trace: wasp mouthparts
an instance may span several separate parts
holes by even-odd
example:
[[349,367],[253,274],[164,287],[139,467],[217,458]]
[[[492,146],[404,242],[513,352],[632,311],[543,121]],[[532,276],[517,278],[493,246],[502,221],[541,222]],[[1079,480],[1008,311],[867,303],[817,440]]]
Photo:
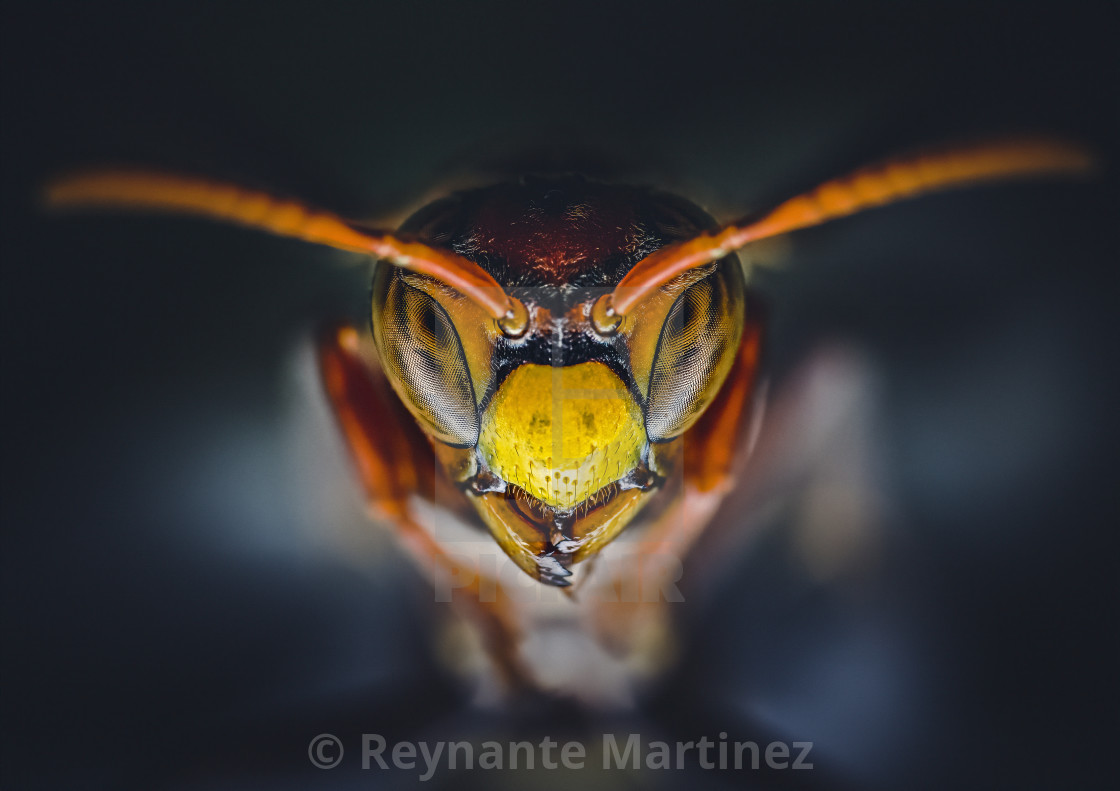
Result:
[[539,579],[543,583],[559,587],[569,587],[572,583],[568,578],[572,576],[572,571],[564,566],[560,559],[552,555],[537,556],[537,566]]

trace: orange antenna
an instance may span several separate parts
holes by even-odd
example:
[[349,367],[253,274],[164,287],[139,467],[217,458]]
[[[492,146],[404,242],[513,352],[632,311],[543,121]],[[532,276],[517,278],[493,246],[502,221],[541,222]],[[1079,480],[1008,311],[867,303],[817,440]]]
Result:
[[1091,171],[1095,162],[1085,150],[1066,143],[1038,139],[1003,141],[920,154],[894,159],[828,182],[807,193],[784,202],[763,217],[748,223],[740,222],[658,250],[635,264],[610,294],[600,298],[593,312],[606,327],[616,323],[640,300],[684,272],[708,264],[752,242],[820,224],[868,209],[938,190],[1003,179],[1052,175],[1067,176],[1083,175]]
[[336,215],[257,191],[200,178],[158,172],[115,170],[110,169],[67,175],[48,183],[43,192],[44,203],[52,210],[96,209],[122,209],[194,215],[244,226],[331,247],[381,257],[395,265],[437,279],[476,302],[506,327],[515,329],[528,320],[525,306],[505,294],[499,283],[475,263],[455,253],[434,248],[420,242],[401,239],[387,232],[358,230]]

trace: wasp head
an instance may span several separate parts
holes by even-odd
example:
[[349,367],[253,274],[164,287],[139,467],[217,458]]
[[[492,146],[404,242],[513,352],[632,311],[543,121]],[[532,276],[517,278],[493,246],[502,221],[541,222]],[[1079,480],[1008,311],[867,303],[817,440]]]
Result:
[[526,312],[520,327],[503,326],[477,304],[441,281],[391,266],[380,266],[375,277],[372,318],[374,337],[393,387],[433,442],[448,474],[460,484],[496,540],[521,568],[543,582],[566,586],[570,565],[596,553],[625,528],[679,467],[680,439],[717,394],[731,366],[743,327],[744,280],[735,256],[684,272],[645,298],[623,317],[601,316],[600,302],[638,262],[666,245],[713,228],[713,220],[688,201],[649,189],[608,185],[573,177],[532,179],[453,195],[419,211],[400,231],[478,263]]

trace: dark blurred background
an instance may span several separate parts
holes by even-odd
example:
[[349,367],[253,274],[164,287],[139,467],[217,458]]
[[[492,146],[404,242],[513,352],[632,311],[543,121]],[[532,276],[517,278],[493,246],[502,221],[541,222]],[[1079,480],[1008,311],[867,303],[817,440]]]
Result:
[[[189,3],[6,3],[2,33],[3,495],[3,787],[8,788],[287,788],[410,785],[416,776],[361,772],[353,760],[328,773],[307,764],[307,740],[323,731],[339,734],[354,752],[363,731],[395,738],[580,738],[638,730],[677,741],[727,731],[735,739],[814,741],[813,772],[681,772],[436,776],[435,785],[647,787],[989,787],[1107,788],[1118,734],[1116,315],[1118,91],[1114,25],[1106,3],[854,3]],[[1093,145],[1105,164],[1097,182],[1007,185],[929,197],[796,235],[779,272],[759,275],[773,313],[766,360],[778,396],[811,370],[849,396],[831,437],[760,517],[741,503],[722,515],[721,574],[690,568],[695,590],[676,613],[688,626],[678,665],[634,713],[607,718],[544,706],[482,713],[438,659],[428,590],[367,522],[309,368],[307,340],[321,321],[364,314],[368,272],[346,256],[230,228],[166,218],[42,218],[30,198],[43,178],[81,164],[155,164],[236,179],[354,215],[397,217],[450,177],[543,164],[675,189],[730,219],[870,160],[925,144],[1017,132],[1045,132]]]

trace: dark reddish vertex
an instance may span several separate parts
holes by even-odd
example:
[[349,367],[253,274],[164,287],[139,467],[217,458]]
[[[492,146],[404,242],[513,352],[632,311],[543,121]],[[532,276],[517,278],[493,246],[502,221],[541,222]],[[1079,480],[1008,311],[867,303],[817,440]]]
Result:
[[478,207],[474,216],[473,253],[504,260],[514,275],[534,272],[538,278],[557,285],[570,282],[587,266],[636,249],[644,235],[632,198],[620,190],[584,191],[580,194],[557,187],[526,203],[516,190],[503,190]]
[[425,208],[407,221],[401,231],[413,233],[429,243],[451,249],[479,264],[505,287],[530,286],[613,286],[642,258],[670,242],[689,237],[714,225],[712,219],[696,206],[680,198],[646,188],[605,184],[574,176],[528,177],[519,182],[463,192]]

